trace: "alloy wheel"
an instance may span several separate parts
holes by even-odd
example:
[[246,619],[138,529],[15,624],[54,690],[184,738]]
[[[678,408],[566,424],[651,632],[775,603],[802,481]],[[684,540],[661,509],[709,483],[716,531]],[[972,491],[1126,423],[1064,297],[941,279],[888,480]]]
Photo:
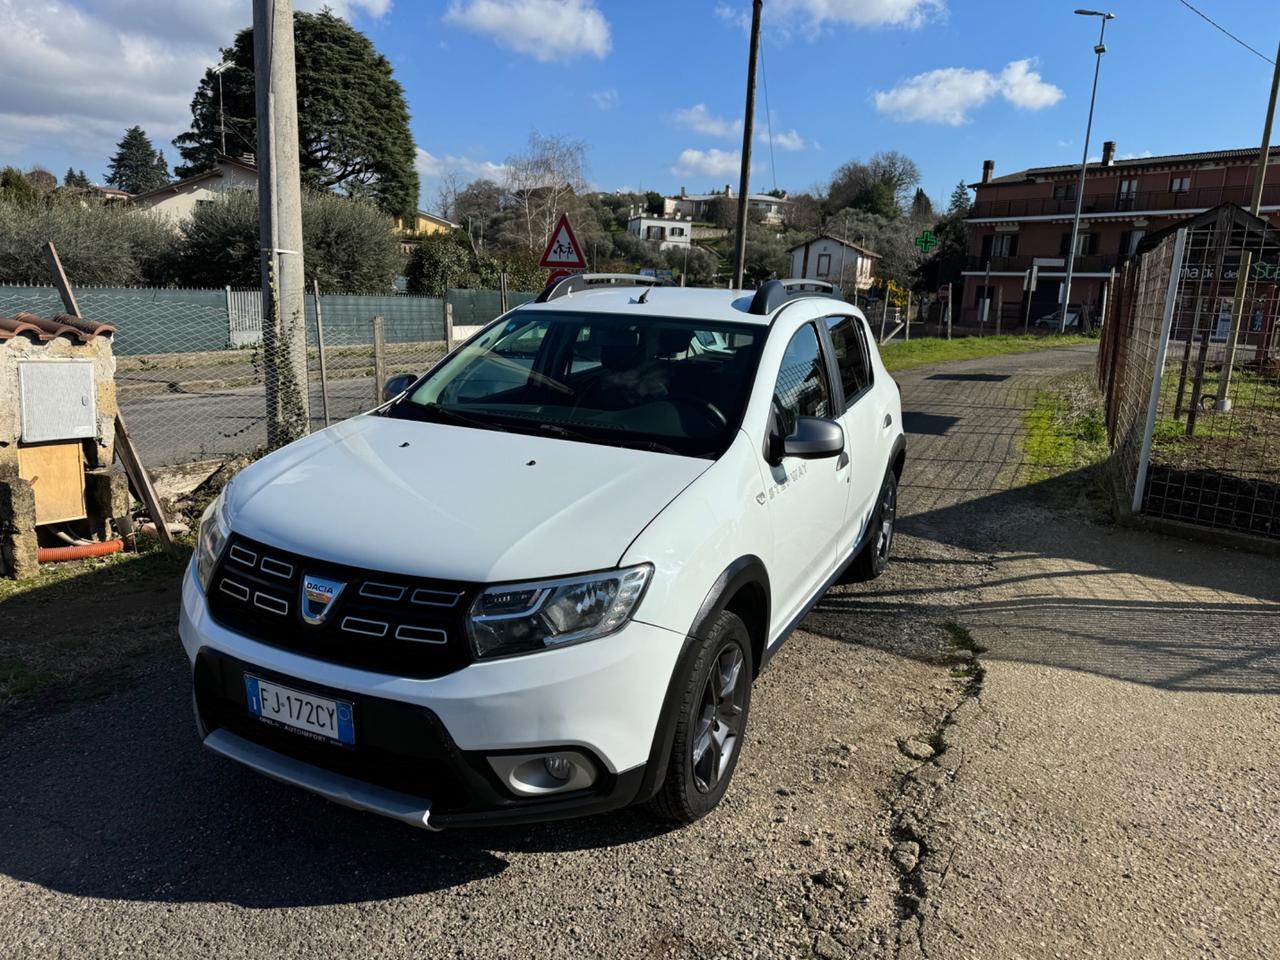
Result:
[[896,519],[896,484],[886,483],[882,496],[879,512],[880,527],[877,533],[876,553],[879,558],[887,563],[893,538]]
[[729,766],[740,739],[748,679],[745,675],[743,654],[737,643],[729,642],[722,647],[716,657],[703,689],[691,746],[693,781],[698,790],[705,793],[714,790]]

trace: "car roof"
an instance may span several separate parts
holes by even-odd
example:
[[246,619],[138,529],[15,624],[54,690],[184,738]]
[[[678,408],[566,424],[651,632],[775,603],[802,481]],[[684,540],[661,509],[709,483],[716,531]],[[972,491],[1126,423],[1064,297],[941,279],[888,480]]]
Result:
[[[756,314],[749,311],[756,291],[666,286],[645,286],[611,285],[574,291],[542,303],[531,301],[520,306],[518,310],[594,313],[689,319],[768,326],[785,304],[766,314]],[[834,308],[848,310],[852,306],[843,300],[806,292],[802,297],[794,297],[785,303],[794,303],[798,299],[823,300]],[[642,304],[638,298],[647,291],[648,295]]]

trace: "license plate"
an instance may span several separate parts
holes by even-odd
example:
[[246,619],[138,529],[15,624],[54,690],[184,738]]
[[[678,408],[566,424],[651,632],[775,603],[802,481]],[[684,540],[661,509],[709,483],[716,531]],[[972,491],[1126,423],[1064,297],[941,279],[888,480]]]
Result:
[[245,674],[244,679],[248,711],[260,720],[318,739],[353,745],[355,741],[352,707],[350,703],[321,697]]

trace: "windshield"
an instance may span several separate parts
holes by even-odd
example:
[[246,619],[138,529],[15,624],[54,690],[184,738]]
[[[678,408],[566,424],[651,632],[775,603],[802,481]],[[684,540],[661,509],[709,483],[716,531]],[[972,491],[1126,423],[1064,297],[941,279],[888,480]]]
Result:
[[542,434],[595,443],[631,446],[684,455],[715,457],[725,450],[741,421],[765,327],[663,318],[636,318],[614,315],[517,311],[464,347],[387,411],[390,416],[438,421],[476,427]]

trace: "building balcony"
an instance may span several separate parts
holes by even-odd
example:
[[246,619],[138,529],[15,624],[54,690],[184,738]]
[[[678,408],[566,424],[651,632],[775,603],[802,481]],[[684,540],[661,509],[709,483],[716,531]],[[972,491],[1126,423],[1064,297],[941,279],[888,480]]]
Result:
[[[1202,187],[1180,192],[1148,191],[1122,195],[1117,192],[1098,194],[1086,192],[1082,209],[1083,214],[1093,214],[1176,210],[1194,212],[1214,207],[1227,201],[1247,208],[1252,200],[1252,186],[1233,187]],[[1034,198],[981,200],[972,205],[969,219],[995,218],[1004,219],[1039,216],[1072,216],[1075,209],[1075,198],[1038,197]],[[1264,187],[1262,206],[1280,206],[1280,183]]]
[[[985,273],[989,261],[991,273],[1025,272],[1031,269],[1034,259],[1050,256],[1045,254],[1005,257],[994,256],[988,257],[969,255],[966,260],[965,273]],[[1116,255],[1091,255],[1075,257],[1074,273],[1105,273],[1117,265],[1121,258]],[[1064,268],[1040,266],[1041,271],[1061,272]]]

